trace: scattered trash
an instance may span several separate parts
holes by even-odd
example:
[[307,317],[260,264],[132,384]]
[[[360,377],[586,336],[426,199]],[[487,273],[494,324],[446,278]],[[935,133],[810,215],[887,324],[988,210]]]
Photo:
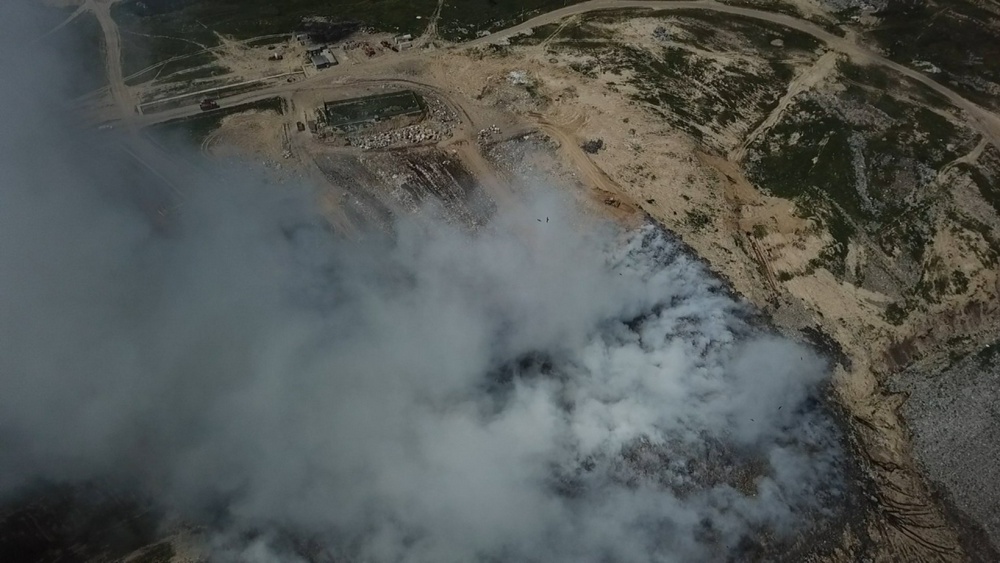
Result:
[[477,135],[477,142],[480,144],[484,144],[492,139],[493,135],[499,135],[501,129],[496,125],[494,124],[485,129],[480,130]]
[[528,77],[527,72],[523,70],[516,70],[510,72],[507,77],[508,82],[513,85],[530,85],[531,81]]

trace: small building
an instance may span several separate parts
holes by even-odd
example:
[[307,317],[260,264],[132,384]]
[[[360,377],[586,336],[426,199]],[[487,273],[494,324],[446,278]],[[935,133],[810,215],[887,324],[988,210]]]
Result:
[[395,37],[395,41],[397,44],[401,44],[405,42],[409,42],[413,40],[412,34],[406,34]]
[[324,69],[329,67],[333,65],[331,61],[322,55],[320,54],[310,55],[310,62],[318,69]]
[[324,49],[318,52],[310,54],[309,59],[312,64],[318,69],[325,69],[338,64],[337,59],[329,49],[324,48]]

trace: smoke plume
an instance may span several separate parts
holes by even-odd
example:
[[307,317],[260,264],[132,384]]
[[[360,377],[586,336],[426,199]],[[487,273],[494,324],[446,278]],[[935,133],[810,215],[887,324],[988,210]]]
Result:
[[[118,150],[131,136],[83,131],[59,105],[58,82],[45,74],[68,66],[36,44],[31,53],[7,44],[0,98],[0,455],[0,495],[43,481],[72,483],[100,477],[136,486],[181,519],[213,526],[209,549],[220,559],[263,561],[298,559],[278,538],[287,532],[319,542],[335,560],[393,562],[663,562],[726,559],[754,536],[790,537],[837,495],[839,454],[834,429],[814,399],[828,367],[808,349],[753,326],[744,307],[664,233],[652,225],[627,234],[579,215],[559,197],[541,195],[476,232],[451,224],[433,209],[397,220],[391,232],[345,237],[329,229],[307,187],[272,186],[245,168],[197,169],[177,160],[186,199],[164,226],[151,220],[138,195],[159,188]],[[24,38],[4,26],[24,27],[23,15],[7,3],[0,10],[0,37]]]

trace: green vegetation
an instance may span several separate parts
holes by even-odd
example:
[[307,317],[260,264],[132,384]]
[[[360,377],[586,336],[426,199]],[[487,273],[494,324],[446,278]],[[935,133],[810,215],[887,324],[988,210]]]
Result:
[[[933,234],[928,210],[938,191],[931,189],[937,170],[973,148],[978,136],[971,130],[959,127],[935,109],[929,109],[905,87],[901,90],[895,76],[881,69],[842,63],[839,69],[849,86],[836,97],[803,95],[795,99],[780,122],[750,146],[746,163],[748,178],[773,194],[797,201],[807,213],[824,221],[835,240],[812,265],[843,276],[848,243],[856,230],[861,229],[891,254],[896,247],[906,251],[905,258],[919,263]],[[931,298],[961,284],[943,273],[924,279],[921,293]]]
[[510,38],[510,45],[537,45],[550,38],[561,25],[558,23],[551,23],[533,28],[531,35],[517,35]]
[[[134,81],[138,76],[132,77],[140,72],[145,77],[144,70],[151,66],[166,62],[173,65],[175,70],[200,64],[192,57],[219,45],[218,38],[202,28],[194,32],[175,30],[183,37],[194,37],[198,40],[158,35],[154,35],[153,27],[145,22],[115,15],[121,28],[122,60],[123,74]],[[147,32],[133,31],[133,26],[137,29],[148,29]],[[154,75],[159,73],[159,68],[151,69]]]
[[226,75],[230,70],[220,65],[205,65],[202,66],[183,70],[170,74],[162,78],[162,82],[186,82]]
[[974,165],[963,163],[956,167],[968,174],[984,199],[1000,214],[1000,150],[989,144],[984,150],[979,160],[980,164]]
[[278,3],[273,0],[126,0],[113,7],[112,13],[121,28],[125,74],[129,75],[140,71],[151,65],[179,56],[194,54],[219,44],[217,33],[237,39],[248,39],[291,33],[301,28],[304,18],[323,18],[330,22],[353,22],[386,31],[417,34],[423,31],[437,5],[436,0],[284,0]]
[[[211,65],[216,61],[216,58],[209,50],[186,55],[180,55],[150,66],[137,73],[126,74],[126,85],[136,85],[151,80],[168,76],[181,72]],[[131,64],[126,60],[125,65]],[[137,59],[131,63],[138,63]]]
[[721,0],[721,3],[729,5],[742,7],[764,11],[779,13],[801,18],[803,14],[795,5],[778,0]]
[[[750,148],[760,147],[761,158],[747,165],[749,177],[774,195],[807,203],[812,199],[832,200],[851,213],[861,214],[862,203],[854,187],[855,180],[851,164],[852,156],[849,141],[851,130],[839,116],[826,110],[818,102],[808,99],[794,100],[787,117],[773,127],[764,138]],[[764,150],[764,143],[777,143],[783,147],[779,150]]]
[[[656,53],[628,45],[617,45],[603,49],[598,58],[603,66],[615,74],[628,69],[629,75],[625,82],[635,87],[638,92],[636,99],[645,103],[672,125],[711,145],[715,139],[705,137],[706,132],[721,131],[742,118],[760,119],[774,106],[784,90],[787,67],[778,62],[771,62],[763,68],[734,64],[720,68],[714,60],[697,55],[683,48],[669,46]],[[583,65],[577,65],[580,72],[593,74],[594,69]]]
[[823,219],[833,239],[831,243],[821,250],[817,258],[811,259],[808,266],[810,270],[817,268],[824,268],[837,276],[842,277],[846,275],[846,260],[851,239],[855,233],[855,229],[843,212],[837,209],[828,209],[818,206],[812,209],[815,217]]
[[[618,42],[612,32],[598,24],[610,24],[632,15],[634,11],[610,10],[589,14],[580,20],[568,22],[565,27],[544,29],[551,49],[567,49],[592,55],[591,59],[572,63],[570,67],[588,77],[596,77],[599,72],[628,76],[623,81],[639,92],[634,98],[647,104],[667,122],[717,150],[726,150],[719,140],[726,135],[721,133],[735,125],[746,128],[763,120],[779,100],[793,74],[786,61],[793,52],[800,55],[816,52],[821,45],[810,36],[769,23],[749,18],[691,10],[643,12],[644,16],[660,17],[672,25],[671,43],[660,48],[646,49]],[[741,53],[748,59],[723,66],[714,58],[699,51],[714,51],[728,54]],[[678,46],[677,41],[697,47],[698,52]]]
[[953,290],[958,294],[963,294],[967,292],[968,288],[969,280],[966,274],[960,270],[954,270],[951,279]]
[[1000,342],[993,342],[985,347],[976,354],[977,361],[981,367],[986,367],[992,363],[1000,354]]
[[248,39],[277,34],[290,33],[298,29],[305,18],[323,18],[333,22],[358,22],[381,30],[414,33],[421,33],[437,6],[436,0],[369,0],[362,2],[355,0],[284,0],[277,2],[270,0],[125,0],[114,15],[148,23],[161,34],[172,35],[172,31],[187,31],[203,37],[209,34],[218,33],[238,39]]
[[984,265],[991,267],[996,266],[1000,261],[1000,241],[993,233],[993,229],[988,225],[977,219],[950,209],[947,214],[948,218],[956,225],[953,228],[953,233],[959,236],[963,235],[962,230],[978,235],[987,245],[985,252],[977,252],[977,256]]
[[888,305],[884,313],[885,320],[891,324],[897,326],[901,325],[909,315],[910,311],[906,306],[895,302]]
[[[792,198],[811,194],[824,196],[857,220],[875,220],[897,216],[908,208],[907,196],[918,194],[929,180],[921,170],[937,169],[972,148],[976,136],[933,111],[900,99],[882,89],[870,89],[851,85],[842,97],[840,107],[829,106],[830,100],[803,98],[795,101],[784,120],[769,131],[766,139],[759,140],[755,147],[762,157],[747,167],[755,181],[777,195]],[[774,144],[781,146],[780,150],[764,149]]]
[[346,99],[333,102],[325,102],[324,109],[328,125],[339,128],[349,128],[365,123],[376,122],[402,115],[415,115],[423,112],[425,108],[422,98],[410,89],[405,91]]
[[997,26],[996,8],[991,9],[972,0],[938,0],[934,2],[904,2],[890,3],[878,14],[883,24],[869,33],[887,52],[889,57],[903,64],[912,65],[914,61],[923,61],[933,64],[942,71],[936,78],[978,103],[1000,109],[1000,103],[993,92],[1000,82],[1000,30]]
[[[650,13],[652,17],[660,17],[682,27],[694,37],[693,45],[703,49],[730,52],[738,52],[746,49],[747,43],[762,55],[768,58],[786,58],[789,50],[806,51],[815,51],[821,47],[822,43],[811,35],[770,22],[753,18],[704,10],[693,10],[663,10]],[[781,39],[782,46],[771,45],[775,39]],[[718,31],[725,31],[730,33],[723,34]]]
[[581,2],[582,0],[446,0],[440,15],[438,30],[443,38],[453,41],[459,41],[474,38],[477,32],[484,31],[492,32],[515,25],[543,13]]
[[695,210],[693,211],[686,211],[686,221],[695,231],[700,230],[711,224],[711,219],[710,215],[700,210]]
[[223,118],[230,115],[252,111],[271,111],[282,115],[285,110],[285,102],[280,96],[259,101],[222,108],[190,117],[165,122],[153,125],[148,128],[149,133],[154,136],[170,142],[179,142],[192,144],[198,146],[214,131],[219,127]]

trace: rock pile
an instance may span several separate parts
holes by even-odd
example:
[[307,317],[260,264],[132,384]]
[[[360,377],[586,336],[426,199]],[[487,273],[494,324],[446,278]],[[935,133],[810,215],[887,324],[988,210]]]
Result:
[[430,116],[437,121],[449,128],[449,136],[450,134],[450,129],[452,125],[461,123],[459,116],[451,107],[445,104],[439,99],[435,97],[426,96],[425,99]]
[[399,144],[418,144],[428,142],[436,142],[442,139],[441,131],[422,125],[414,125],[407,127],[386,132],[348,137],[348,144],[365,150],[380,149]]
[[480,145],[488,142],[492,139],[494,135],[499,135],[500,129],[496,124],[491,125],[487,128],[480,130],[477,135],[477,141]]

